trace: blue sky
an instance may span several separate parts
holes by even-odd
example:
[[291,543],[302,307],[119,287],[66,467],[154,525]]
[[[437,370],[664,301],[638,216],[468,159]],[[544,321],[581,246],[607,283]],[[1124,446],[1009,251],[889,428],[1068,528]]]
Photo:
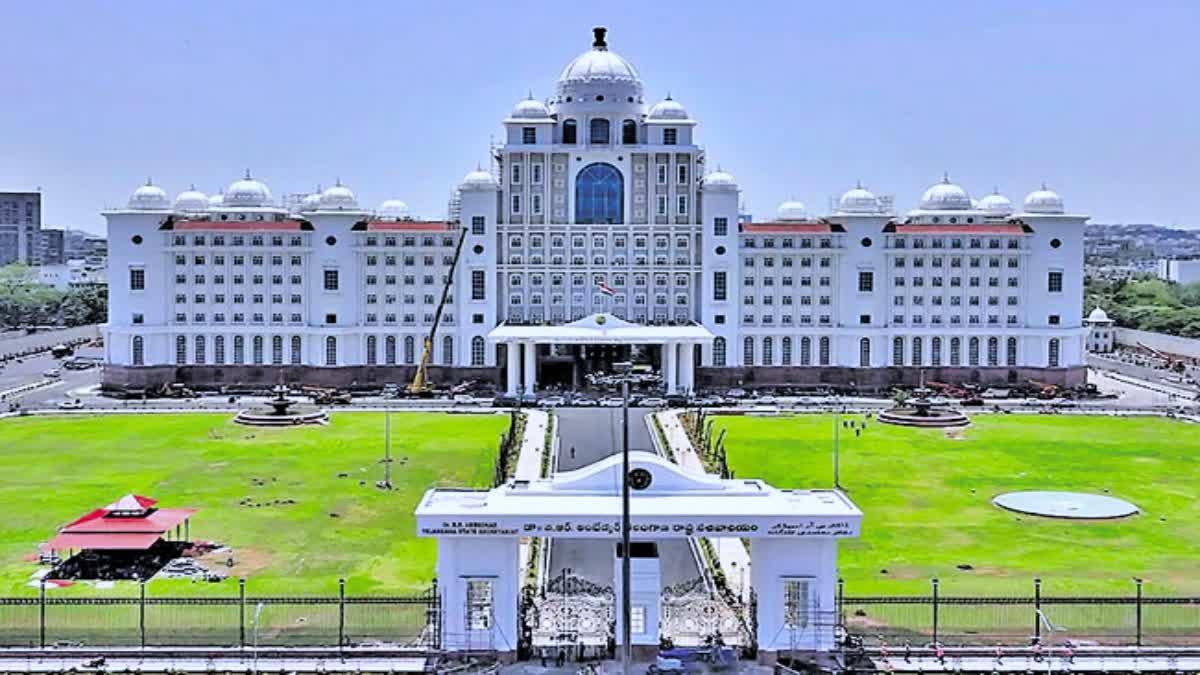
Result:
[[45,189],[45,224],[102,230],[101,207],[120,203],[148,175],[174,195],[192,183],[209,194],[250,168],[279,195],[343,179],[371,207],[389,196],[405,199],[419,216],[442,217],[447,193],[464,173],[486,158],[488,143],[512,105],[528,91],[545,98],[564,64],[590,45],[592,25],[608,25],[610,46],[638,66],[651,101],[671,92],[701,123],[698,137],[710,160],[738,176],[746,206],[761,219],[785,198],[802,199],[816,212],[858,179],[906,208],[944,171],[978,197],[997,186],[1015,200],[1044,180],[1063,195],[1070,210],[1092,214],[1094,222],[1139,222],[1198,227],[1196,191],[1200,183],[1200,53],[1195,40],[1200,2],[696,2],[586,3],[464,2],[28,2],[6,4],[0,103],[0,189]]

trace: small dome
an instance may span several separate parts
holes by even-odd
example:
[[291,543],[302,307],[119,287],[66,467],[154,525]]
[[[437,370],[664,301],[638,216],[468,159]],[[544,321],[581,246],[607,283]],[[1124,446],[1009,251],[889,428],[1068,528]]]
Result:
[[181,193],[176,197],[174,204],[174,208],[177,212],[184,213],[198,213],[205,212],[209,206],[209,197],[203,193],[195,190],[194,184],[188,190]]
[[338,180],[334,185],[324,190],[321,194],[319,200],[319,207],[323,210],[335,210],[356,209],[358,205],[356,197],[352,190],[345,186]]
[[317,191],[307,195],[301,200],[300,211],[303,212],[309,212],[317,210],[320,206],[321,190],[318,185]]
[[991,216],[1008,216],[1012,214],[1014,209],[1010,200],[1006,197],[998,192],[998,189],[994,189],[993,193],[986,196],[978,202],[978,208]]
[[703,188],[707,190],[736,190],[738,187],[735,177],[719,168],[716,170],[706,175],[703,180]]
[[562,71],[557,82],[557,93],[561,97],[587,92],[588,85],[601,85],[607,88],[618,88],[623,91],[618,92],[639,99],[643,92],[642,83],[636,69],[626,60],[618,54],[609,50],[607,44],[605,27],[593,28],[594,38],[592,48],[573,59]]
[[942,180],[928,188],[921,197],[920,208],[924,210],[970,210],[972,206],[971,199],[964,189],[950,181],[948,175],[944,175]]
[[1034,214],[1061,214],[1065,212],[1063,200],[1057,193],[1048,189],[1044,183],[1040,189],[1030,193],[1025,197],[1023,207],[1024,212]]
[[533,98],[531,93],[529,97],[519,102],[514,108],[510,117],[516,119],[548,119],[551,115],[549,110],[545,104]]
[[218,193],[213,195],[208,198],[208,205],[210,209],[222,207],[224,203],[224,197],[223,193]]
[[461,189],[493,189],[497,187],[497,183],[490,173],[479,168],[470,172],[464,177],[461,185]]
[[231,184],[225,192],[223,200],[223,206],[230,207],[260,207],[269,205],[271,193],[265,184],[252,178],[248,169],[244,178]]
[[777,210],[777,218],[782,221],[799,221],[807,219],[808,215],[807,208],[802,202],[794,200],[789,200],[781,203]]
[[668,94],[666,98],[652,106],[648,113],[648,118],[654,120],[688,120],[689,116],[685,108]]
[[1090,322],[1107,322],[1111,320],[1103,309],[1098,306],[1093,309],[1086,319]]
[[837,212],[848,214],[878,214],[881,210],[880,202],[877,197],[871,192],[858,183],[856,187],[842,194],[838,201]]
[[160,187],[147,180],[146,184],[137,188],[131,196],[128,203],[129,208],[143,210],[158,210],[171,208],[171,203],[165,191]]
[[378,217],[399,220],[409,217],[410,212],[407,204],[399,199],[388,199],[381,203],[377,210]]

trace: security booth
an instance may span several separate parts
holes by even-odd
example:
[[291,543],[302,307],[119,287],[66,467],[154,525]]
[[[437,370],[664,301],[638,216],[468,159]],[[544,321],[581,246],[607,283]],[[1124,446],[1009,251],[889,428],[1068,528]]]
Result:
[[[661,634],[659,563],[653,542],[701,537],[749,539],[749,579],[754,595],[754,638],[761,661],[772,662],[782,653],[820,654],[834,649],[836,620],[837,540],[859,535],[862,513],[850,499],[838,490],[784,490],[755,479],[726,479],[691,472],[654,453],[635,451],[630,457],[631,513],[632,644],[647,647],[657,645]],[[416,510],[418,535],[438,540],[437,581],[443,608],[440,643],[448,651],[487,650],[510,656],[517,652],[519,636],[519,598],[523,576],[519,555],[521,538],[621,540],[621,456],[614,455],[579,469],[532,481],[512,481],[488,490],[434,488],[426,492]],[[620,588],[620,547],[612,545],[614,588]]]

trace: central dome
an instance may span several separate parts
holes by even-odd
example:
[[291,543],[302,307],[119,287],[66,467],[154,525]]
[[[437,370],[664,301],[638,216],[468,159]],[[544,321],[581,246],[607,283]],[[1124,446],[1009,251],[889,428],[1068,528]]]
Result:
[[209,204],[209,197],[203,193],[196,190],[193,184],[189,189],[179,194],[176,198],[174,205],[174,209],[178,212],[187,214],[200,213],[207,211]]
[[342,185],[339,178],[334,185],[323,191],[318,202],[321,210],[336,210],[355,209],[358,205],[356,197],[353,192],[346,186]]
[[248,169],[244,178],[233,183],[226,190],[223,200],[223,207],[262,207],[268,205],[272,196],[266,185],[252,178]]
[[593,29],[595,38],[591,49],[579,55],[564,68],[558,79],[557,92],[561,99],[584,96],[593,92],[614,97],[625,96],[639,100],[643,93],[642,83],[636,70],[628,61],[618,54],[609,50],[605,37],[607,29],[600,27]]
[[948,175],[945,175],[942,180],[926,190],[920,199],[920,208],[924,210],[972,210],[972,203],[970,197],[964,189],[950,181]]
[[855,187],[842,194],[838,201],[837,212],[847,214],[878,214],[881,210],[880,202],[877,197],[857,182]]
[[806,206],[801,201],[792,200],[788,200],[781,203],[777,210],[777,219],[781,221],[802,221],[807,219],[808,214]]

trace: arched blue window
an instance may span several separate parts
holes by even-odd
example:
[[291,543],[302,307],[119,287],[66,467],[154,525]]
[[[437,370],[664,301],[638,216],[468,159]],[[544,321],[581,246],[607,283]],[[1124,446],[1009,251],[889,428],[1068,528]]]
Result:
[[619,170],[609,164],[597,163],[586,167],[579,172],[576,182],[576,213],[575,222],[582,224],[623,224],[623,177]]
[[589,143],[594,144],[608,144],[610,141],[610,124],[607,119],[599,118],[595,118],[590,121],[590,128]]

